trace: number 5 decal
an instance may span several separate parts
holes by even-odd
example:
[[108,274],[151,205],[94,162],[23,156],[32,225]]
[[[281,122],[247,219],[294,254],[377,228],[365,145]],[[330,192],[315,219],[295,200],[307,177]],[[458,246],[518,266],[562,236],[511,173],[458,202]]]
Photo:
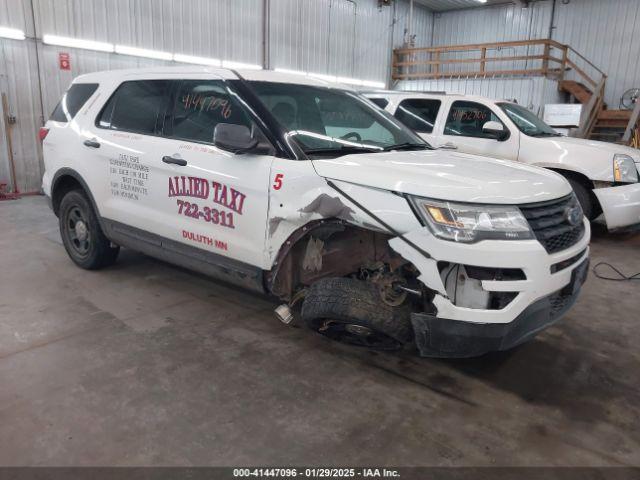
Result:
[[282,184],[283,174],[281,173],[277,173],[274,179],[273,189],[275,190],[279,190],[282,188]]

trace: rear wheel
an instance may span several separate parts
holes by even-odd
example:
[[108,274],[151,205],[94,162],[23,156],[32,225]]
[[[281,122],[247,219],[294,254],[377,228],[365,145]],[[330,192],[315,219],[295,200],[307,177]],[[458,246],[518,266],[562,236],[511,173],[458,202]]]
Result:
[[119,247],[113,246],[101,230],[97,217],[86,195],[80,190],[71,190],[61,199],[59,214],[59,227],[64,246],[68,254],[75,264],[84,269],[98,269],[112,264],[116,261],[119,251]]
[[412,330],[407,309],[389,306],[382,301],[378,289],[373,285],[363,281],[347,278],[326,278],[318,281],[311,286],[305,298],[302,309],[302,318],[311,329],[331,339],[345,343],[380,350],[397,350],[412,339]]

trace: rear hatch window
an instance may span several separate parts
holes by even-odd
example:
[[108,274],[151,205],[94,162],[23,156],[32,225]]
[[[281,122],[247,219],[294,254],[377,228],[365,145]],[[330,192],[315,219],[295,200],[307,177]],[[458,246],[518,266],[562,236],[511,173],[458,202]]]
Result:
[[72,84],[70,88],[66,91],[62,98],[56,107],[50,119],[59,122],[67,122],[71,121],[86,102],[98,88],[98,84],[79,83],[77,84]]

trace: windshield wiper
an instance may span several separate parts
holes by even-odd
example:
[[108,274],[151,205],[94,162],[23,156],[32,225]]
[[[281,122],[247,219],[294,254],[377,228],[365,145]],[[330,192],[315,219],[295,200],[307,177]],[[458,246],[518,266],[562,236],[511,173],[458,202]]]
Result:
[[431,149],[430,145],[419,143],[412,143],[409,142],[388,146],[384,148],[384,151],[401,150],[422,150]]
[[306,149],[303,151],[307,154],[333,154],[342,155],[362,153],[374,153],[382,151],[381,149],[370,148],[366,147],[348,146],[343,146],[339,148],[324,148]]

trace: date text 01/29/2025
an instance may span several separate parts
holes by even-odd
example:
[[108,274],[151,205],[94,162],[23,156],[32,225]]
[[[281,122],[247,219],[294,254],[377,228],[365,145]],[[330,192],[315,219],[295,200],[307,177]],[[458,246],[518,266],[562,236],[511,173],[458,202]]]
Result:
[[[219,207],[202,206],[192,201],[177,199],[178,213],[192,218],[198,219],[228,228],[235,228],[234,219],[234,213],[242,216],[246,195],[224,184],[214,181],[210,185],[208,180],[198,177],[176,176],[169,178],[168,197],[184,197],[195,198],[210,201]],[[230,212],[219,208],[231,210]]]

